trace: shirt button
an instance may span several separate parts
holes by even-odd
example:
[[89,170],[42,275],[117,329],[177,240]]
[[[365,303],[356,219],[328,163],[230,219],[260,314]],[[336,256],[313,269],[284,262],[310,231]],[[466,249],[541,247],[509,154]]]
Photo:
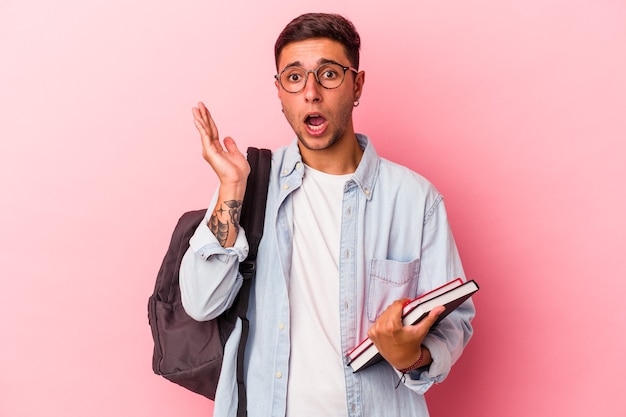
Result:
[[282,372],[278,371],[277,371],[275,375],[278,379],[282,378]]
[[279,328],[281,331],[285,329],[285,326],[282,322],[280,325],[279,323]]
[[365,189],[364,191],[365,195],[369,196],[370,195],[370,191],[369,189]]
[[283,184],[283,187],[282,188],[286,190],[290,187],[289,186],[288,184]]
[[302,165],[299,161],[296,165],[296,167],[298,170],[301,169]]

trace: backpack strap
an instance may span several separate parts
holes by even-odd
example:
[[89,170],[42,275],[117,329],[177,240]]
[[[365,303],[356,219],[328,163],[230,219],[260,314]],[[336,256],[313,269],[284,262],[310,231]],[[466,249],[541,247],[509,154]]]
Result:
[[238,349],[237,362],[238,408],[236,417],[245,417],[247,413],[247,399],[244,381],[243,367],[245,348],[249,331],[249,322],[246,316],[251,285],[256,272],[256,257],[263,230],[271,164],[271,150],[248,147],[247,156],[251,170],[247,180],[247,185],[243,204],[240,224],[245,230],[249,245],[249,255],[239,266],[239,270],[244,279],[236,301],[237,316],[242,320],[242,333]]
[[249,253],[246,260],[255,260],[256,258],[259,243],[263,234],[263,227],[265,216],[265,210],[269,181],[269,176],[271,165],[271,151],[264,149],[259,149],[252,147],[248,147],[247,156],[251,169],[247,181],[247,185],[243,203],[240,224],[246,232],[246,236],[249,244]]

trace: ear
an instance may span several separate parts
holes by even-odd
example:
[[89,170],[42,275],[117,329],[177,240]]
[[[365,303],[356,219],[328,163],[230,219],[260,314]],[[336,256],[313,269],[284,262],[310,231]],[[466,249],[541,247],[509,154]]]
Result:
[[360,98],[362,94],[365,81],[365,73],[364,71],[360,71],[355,75],[354,90],[354,95],[355,99]]
[[277,89],[277,93],[279,100],[281,97],[281,90],[282,90],[280,85],[278,81],[278,80],[275,79],[275,82],[274,82]]

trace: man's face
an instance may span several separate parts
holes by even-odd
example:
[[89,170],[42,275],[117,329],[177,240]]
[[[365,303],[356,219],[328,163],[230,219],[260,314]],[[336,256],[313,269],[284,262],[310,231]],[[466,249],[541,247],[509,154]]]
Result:
[[[301,145],[310,150],[326,150],[336,143],[354,136],[352,124],[352,115],[353,103],[360,97],[364,80],[364,75],[361,71],[358,75],[349,70],[345,74],[345,79],[339,87],[334,89],[326,89],[319,84],[312,73],[307,74],[308,79],[303,90],[297,93],[290,93],[284,90],[276,80],[278,96],[281,101],[284,114],[298,138]],[[281,52],[278,63],[279,73],[289,66],[297,66],[307,70],[315,69],[325,62],[333,61],[345,66],[351,66],[343,47],[340,43],[326,38],[314,38],[287,44]]]

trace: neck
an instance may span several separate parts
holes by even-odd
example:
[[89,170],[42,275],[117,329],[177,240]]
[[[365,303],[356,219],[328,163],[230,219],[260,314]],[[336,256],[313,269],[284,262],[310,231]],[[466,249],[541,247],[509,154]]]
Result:
[[308,149],[299,143],[299,147],[302,157],[304,163],[310,167],[317,170],[328,174],[337,175],[349,174],[355,172],[363,154],[363,151],[359,144],[353,131],[328,148],[319,150],[314,150]]

